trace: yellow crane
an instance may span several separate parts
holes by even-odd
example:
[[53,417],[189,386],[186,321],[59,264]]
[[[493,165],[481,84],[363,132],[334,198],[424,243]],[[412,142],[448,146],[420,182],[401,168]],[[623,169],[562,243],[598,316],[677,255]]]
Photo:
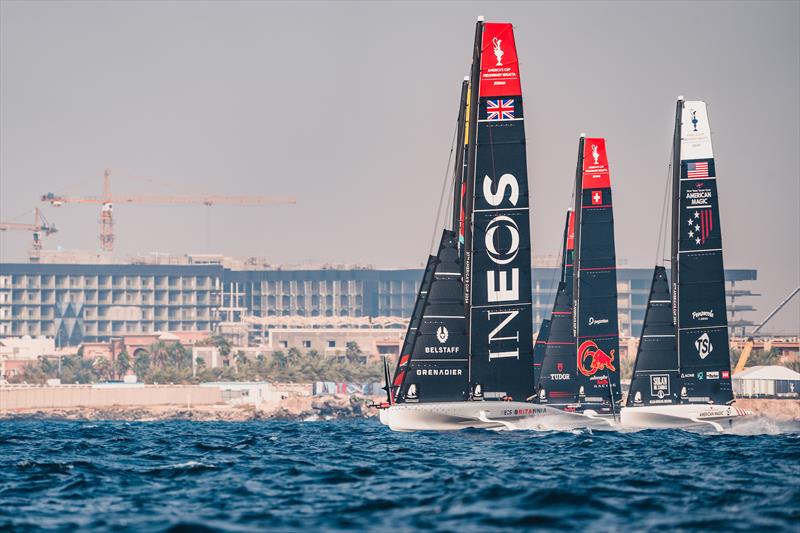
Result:
[[252,195],[244,196],[198,195],[179,196],[173,195],[112,195],[110,184],[110,170],[105,168],[103,180],[103,196],[71,196],[48,193],[41,196],[41,200],[47,202],[56,207],[69,203],[86,204],[101,204],[100,233],[100,244],[103,251],[113,251],[114,242],[113,219],[113,204],[183,205],[192,204],[199,204],[208,206],[217,205],[260,205],[295,204],[296,200],[292,197],[277,197]]
[[39,209],[35,207],[34,212],[34,224],[29,224],[10,222],[0,222],[0,231],[18,230],[19,231],[28,231],[32,232],[33,240],[30,254],[30,258],[32,262],[38,261],[42,247],[42,237],[50,235],[57,232],[55,225],[48,223]]
[[800,287],[798,287],[793,291],[760,323],[746,340],[738,361],[734,369],[734,374],[740,372],[745,368],[754,345],[754,337],[767,322],[779,311],[800,291]]

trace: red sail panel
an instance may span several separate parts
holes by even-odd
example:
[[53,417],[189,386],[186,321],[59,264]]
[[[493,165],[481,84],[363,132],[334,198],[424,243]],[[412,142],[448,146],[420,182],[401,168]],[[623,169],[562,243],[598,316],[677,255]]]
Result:
[[512,23],[485,23],[483,27],[480,82],[480,97],[521,95],[521,89],[517,54],[513,32]]
[[[605,143],[605,139],[601,138],[585,138],[584,148],[582,190],[610,188],[609,171]],[[589,205],[602,205],[602,194],[598,197],[592,196],[592,201]]]

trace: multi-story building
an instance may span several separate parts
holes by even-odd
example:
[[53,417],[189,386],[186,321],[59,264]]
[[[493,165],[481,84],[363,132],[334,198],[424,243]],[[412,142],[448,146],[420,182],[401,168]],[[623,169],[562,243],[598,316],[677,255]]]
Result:
[[[116,336],[171,331],[215,330],[220,324],[240,323],[246,317],[408,317],[411,313],[422,273],[419,269],[330,268],[302,268],[292,269],[239,266],[231,268],[222,264],[192,264],[188,261],[183,264],[86,264],[10,263],[0,264],[0,336],[54,336],[58,345],[75,345],[83,341],[104,341]],[[652,274],[651,269],[619,268],[618,275],[620,328],[622,335],[638,335],[643,318]],[[757,279],[756,270],[727,270],[726,277],[730,325],[736,327],[750,324],[742,313],[755,310],[745,299],[753,295],[747,284]],[[558,279],[556,268],[536,268],[532,271],[535,332],[540,321],[549,315]]]

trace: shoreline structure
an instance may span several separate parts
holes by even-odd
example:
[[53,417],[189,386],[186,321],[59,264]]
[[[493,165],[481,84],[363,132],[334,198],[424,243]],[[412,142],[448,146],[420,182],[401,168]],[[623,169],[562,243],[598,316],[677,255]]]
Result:
[[[380,401],[383,397],[348,394],[313,396],[311,383],[257,383],[245,394],[232,397],[222,384],[218,386],[200,385],[64,385],[50,386],[28,385],[0,385],[0,419],[27,417],[66,419],[148,421],[175,419],[206,421],[237,421],[277,419],[303,420],[365,418],[377,416],[377,411],[366,406],[373,401]],[[778,420],[800,420],[800,399],[764,399],[742,398],[736,400],[735,406],[753,411],[756,415]]]

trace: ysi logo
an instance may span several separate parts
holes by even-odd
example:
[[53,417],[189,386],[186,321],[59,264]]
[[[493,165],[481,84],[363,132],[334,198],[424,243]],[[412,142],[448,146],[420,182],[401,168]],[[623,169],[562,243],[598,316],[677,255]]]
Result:
[[[512,263],[518,256],[520,245],[520,231],[515,219],[505,215],[497,215],[491,219],[487,225],[484,241],[487,256],[495,265],[502,266]],[[509,270],[487,270],[487,289],[486,300],[490,303],[512,302],[520,300],[520,275],[519,268],[512,268]],[[499,207],[505,200],[514,206],[519,202],[520,188],[517,178],[513,174],[507,173],[502,175],[496,183],[486,174],[482,186],[483,195],[487,203],[494,207]],[[519,358],[519,348],[495,352],[492,351],[492,343],[499,341],[519,340],[519,329],[512,330],[512,321],[519,315],[519,311],[488,311],[487,316],[490,320],[497,315],[503,316],[501,322],[488,335],[489,351],[489,360],[511,357]],[[499,250],[496,243],[500,241],[499,237],[504,231],[509,238],[507,247]]]
[[713,346],[710,340],[708,333],[706,332],[701,335],[695,342],[695,346],[698,353],[701,359],[705,359],[713,350]]

